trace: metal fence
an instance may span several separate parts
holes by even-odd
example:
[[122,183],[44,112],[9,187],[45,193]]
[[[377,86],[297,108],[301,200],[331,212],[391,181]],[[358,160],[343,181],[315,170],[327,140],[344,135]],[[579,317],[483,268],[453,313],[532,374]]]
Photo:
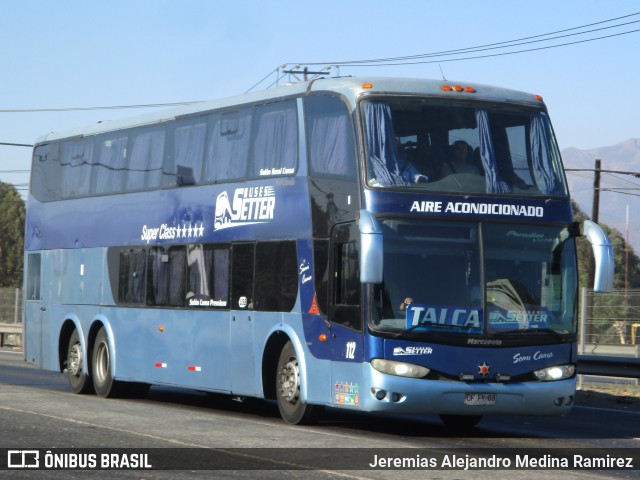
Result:
[[21,290],[17,288],[0,288],[0,323],[5,323],[10,324],[17,323],[21,323],[22,319],[22,303]]
[[5,347],[20,348],[22,345],[22,305],[21,290],[14,288],[0,288],[0,347]]
[[[619,290],[606,294],[599,293],[595,294],[592,290],[582,289],[580,297],[579,353],[589,355],[605,355],[635,357],[640,357],[640,290]],[[22,298],[20,289],[12,288],[0,288],[0,324],[7,325],[21,324],[22,319]]]
[[580,327],[579,325],[581,353],[589,353],[589,349],[596,350],[609,350],[618,348],[621,354],[626,350],[637,352],[637,348],[640,344],[640,290],[617,290],[606,294],[598,293],[582,288],[580,307]]

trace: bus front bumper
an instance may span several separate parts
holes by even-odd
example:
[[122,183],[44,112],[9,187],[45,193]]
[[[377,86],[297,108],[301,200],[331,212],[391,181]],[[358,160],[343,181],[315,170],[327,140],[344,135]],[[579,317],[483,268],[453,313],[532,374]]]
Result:
[[564,380],[544,382],[502,383],[486,383],[440,380],[416,379],[391,375],[379,372],[366,363],[365,368],[365,391],[361,391],[360,400],[362,409],[366,411],[411,414],[491,415],[530,415],[563,416],[568,414],[573,404],[576,387],[576,377]]

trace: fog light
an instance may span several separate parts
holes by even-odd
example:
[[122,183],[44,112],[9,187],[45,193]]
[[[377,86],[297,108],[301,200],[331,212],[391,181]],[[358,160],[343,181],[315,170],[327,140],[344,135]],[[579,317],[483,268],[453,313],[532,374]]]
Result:
[[378,390],[375,394],[376,399],[381,401],[382,400],[386,397],[386,393],[388,393],[384,390]]

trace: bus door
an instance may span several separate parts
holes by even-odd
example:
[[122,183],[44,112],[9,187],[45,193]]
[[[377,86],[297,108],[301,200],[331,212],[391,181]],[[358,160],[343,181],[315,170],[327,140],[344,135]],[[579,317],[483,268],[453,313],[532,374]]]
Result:
[[45,307],[42,302],[41,289],[41,253],[29,253],[26,258],[27,264],[25,284],[24,303],[24,320],[23,330],[24,334],[23,343],[25,350],[25,357],[26,361],[33,363],[43,368],[42,341],[42,323]]
[[232,270],[231,289],[232,303],[230,313],[230,366],[231,392],[240,395],[252,395],[257,393],[255,377],[254,344],[254,334],[255,312],[253,308],[254,296],[255,243],[234,243],[232,247]]
[[331,339],[332,403],[347,406],[358,407],[360,403],[360,387],[362,383],[362,364],[364,357],[363,345],[361,297],[361,285],[359,275],[359,262],[358,257],[359,233],[355,223],[336,225],[332,232],[330,253],[332,273],[331,277],[331,301],[329,318],[331,323]]

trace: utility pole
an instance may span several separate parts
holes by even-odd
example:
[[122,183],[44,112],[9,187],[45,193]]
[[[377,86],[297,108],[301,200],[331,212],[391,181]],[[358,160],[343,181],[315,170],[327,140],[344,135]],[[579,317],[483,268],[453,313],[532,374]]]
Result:
[[592,211],[592,221],[598,224],[599,220],[599,210],[600,190],[601,168],[601,159],[595,159],[594,182],[594,191]]
[[[594,182],[594,188],[593,197],[592,214],[591,218],[593,222],[598,223],[599,217],[600,188],[601,168],[601,159],[595,159]],[[588,283],[587,288],[589,289],[593,288],[595,277],[595,263],[593,257],[589,255]]]
[[[592,211],[592,221],[598,224],[599,216],[600,186],[601,172],[601,159],[595,159],[594,182],[594,187]],[[593,315],[593,309],[591,299],[588,299],[586,303],[586,312],[585,331],[581,333],[587,338],[591,334]],[[584,294],[588,296],[588,290],[593,288],[595,277],[595,262],[593,256],[589,255],[587,288]]]

